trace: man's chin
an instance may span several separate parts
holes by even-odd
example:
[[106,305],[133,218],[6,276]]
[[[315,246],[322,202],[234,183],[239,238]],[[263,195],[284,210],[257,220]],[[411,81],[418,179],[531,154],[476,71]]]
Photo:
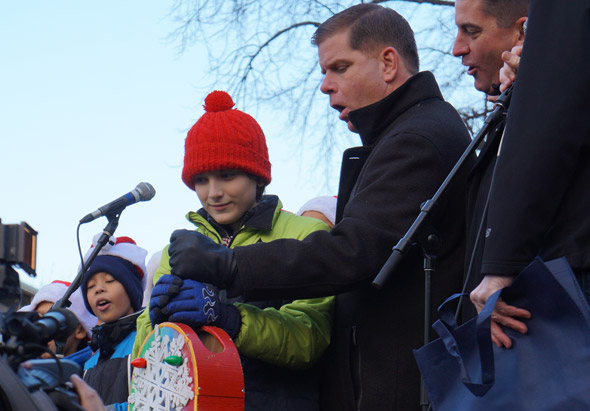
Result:
[[348,120],[347,121],[347,126],[350,131],[355,133],[359,133],[358,132],[354,125]]
[[474,85],[475,89],[489,95],[493,95],[498,94],[496,89],[492,88],[493,84],[488,82],[484,83],[475,79]]

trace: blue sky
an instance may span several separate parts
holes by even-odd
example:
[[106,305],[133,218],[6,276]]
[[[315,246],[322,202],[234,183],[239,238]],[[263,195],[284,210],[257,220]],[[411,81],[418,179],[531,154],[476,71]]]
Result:
[[[35,280],[22,275],[20,280],[39,287],[55,279],[73,280],[79,263],[76,242],[76,227],[80,218],[132,189],[141,181],[151,182],[157,193],[153,200],[131,206],[123,212],[116,235],[130,235],[151,254],[165,246],[173,229],[190,227],[184,216],[187,211],[199,208],[198,198],[180,180],[185,134],[203,112],[202,103],[212,82],[207,75],[206,52],[195,44],[179,55],[176,43],[166,39],[176,26],[168,13],[172,1],[107,0],[99,2],[64,0],[46,1],[1,2],[0,18],[0,216],[4,225],[25,221],[38,231],[38,276]],[[309,198],[319,195],[336,194],[339,163],[338,155],[329,166],[328,188],[324,175],[317,176],[312,169],[313,154],[300,153],[297,140],[281,138],[278,125],[285,122],[274,113],[257,112],[256,116],[266,134],[273,168],[273,182],[266,191],[280,195],[286,209],[296,211]],[[80,236],[84,253],[94,234],[100,232],[108,221],[100,218],[81,227]],[[254,114],[253,109],[237,105],[239,109]],[[225,84],[219,83],[214,88],[224,89]],[[317,51],[309,46],[310,54]]]

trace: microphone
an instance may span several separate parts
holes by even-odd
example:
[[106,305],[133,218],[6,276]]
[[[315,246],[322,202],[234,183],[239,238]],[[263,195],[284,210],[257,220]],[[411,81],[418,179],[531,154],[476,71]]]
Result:
[[155,190],[151,184],[144,182],[142,182],[137,185],[135,189],[126,194],[88,214],[80,220],[80,224],[88,223],[99,217],[121,212],[126,206],[142,201],[150,201],[155,195]]

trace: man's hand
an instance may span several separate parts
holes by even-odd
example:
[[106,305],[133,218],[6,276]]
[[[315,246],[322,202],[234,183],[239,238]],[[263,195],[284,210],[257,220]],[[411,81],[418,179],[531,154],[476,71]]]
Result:
[[167,317],[167,321],[183,323],[195,329],[205,325],[210,325],[219,327],[223,329],[233,338],[238,335],[241,324],[241,316],[237,308],[231,304],[225,304],[219,301],[217,294],[207,286],[199,282],[188,279],[184,279],[177,295],[171,297],[162,309],[163,315]]
[[71,374],[70,380],[74,387],[77,393],[80,400],[80,404],[83,409],[87,411],[104,411],[105,407],[103,402],[100,397],[95,390],[91,387],[81,378],[75,374]]
[[[509,327],[525,335],[528,330],[525,323],[514,318],[523,318],[528,319],[532,317],[529,311],[509,305],[499,298],[492,313],[491,322],[491,337],[493,342],[499,347],[511,348],[512,342],[499,325]],[[480,284],[470,293],[470,299],[475,306],[478,313],[482,311],[489,297],[495,292],[510,285],[514,281],[512,277],[490,275],[486,275]]]
[[520,57],[522,53],[522,46],[514,46],[510,52],[506,51],[502,53],[502,59],[504,62],[503,66],[500,71],[500,91],[502,92],[506,90],[509,86],[513,84],[516,79],[516,75],[519,65],[520,61]]
[[216,243],[207,237],[195,231],[187,230],[177,230],[172,233],[170,240],[170,245],[168,250],[170,258],[171,273],[177,276],[215,285],[220,289],[228,289],[233,283],[237,274],[237,266],[235,259],[233,250]]
[[[499,73],[500,79],[500,84],[499,88],[500,92],[504,92],[507,89],[513,84],[516,79],[516,75],[519,65],[520,61],[520,57],[522,53],[522,46],[515,46],[509,51],[504,51],[501,56],[504,63]],[[496,102],[499,96],[497,95],[492,96],[488,96],[488,101],[492,102]]]

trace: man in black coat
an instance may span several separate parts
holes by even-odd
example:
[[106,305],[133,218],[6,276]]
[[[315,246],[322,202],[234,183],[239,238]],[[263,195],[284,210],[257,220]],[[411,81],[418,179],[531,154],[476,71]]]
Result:
[[[586,297],[590,301],[590,189],[590,124],[587,119],[590,106],[590,1],[563,2],[555,1],[532,1],[528,30],[513,96],[490,199],[485,246],[481,271],[486,276],[472,294],[472,300],[479,311],[493,292],[510,284],[516,275],[537,256],[547,260],[565,256],[576,275]],[[498,346],[510,346],[510,340],[498,324],[526,332],[526,325],[515,316],[515,308],[499,302],[493,315],[492,338]],[[555,57],[565,64],[553,64]]]
[[[424,291],[423,253],[418,246],[410,250],[391,280],[380,290],[373,289],[371,282],[391,253],[392,248],[407,231],[419,212],[421,203],[431,198],[469,143],[468,133],[455,109],[443,100],[433,74],[418,70],[418,56],[413,33],[407,21],[393,10],[373,4],[360,4],[335,15],[320,26],[314,36],[324,77],[321,88],[350,130],[359,133],[363,144],[344,153],[338,197],[337,225],[330,232],[312,233],[303,241],[281,240],[232,249],[221,248],[192,231],[178,230],[171,236],[170,259],[172,274],[214,284],[227,289],[230,296],[241,294],[248,300],[306,298],[337,294],[335,321],[331,343],[323,363],[324,371],[321,399],[323,409],[346,410],[404,410],[419,409],[420,375],[411,350],[423,345]],[[457,182],[430,219],[443,244],[437,251],[437,264],[432,286],[434,308],[452,293],[460,290],[462,279],[464,227],[464,181]]]
[[[503,54],[517,46],[522,46],[524,39],[524,24],[527,18],[530,0],[456,0],[455,5],[455,20],[458,30],[452,52],[457,57],[461,57],[463,65],[468,67],[467,73],[474,77],[476,89],[492,96],[499,93],[499,72],[503,62]],[[485,236],[486,206],[498,149],[505,126],[504,118],[489,132],[475,162],[468,173],[468,183],[466,213],[466,230],[465,291],[470,292],[479,284],[483,277],[480,272]],[[466,298],[462,305],[462,320],[467,320],[476,314],[475,306]]]

